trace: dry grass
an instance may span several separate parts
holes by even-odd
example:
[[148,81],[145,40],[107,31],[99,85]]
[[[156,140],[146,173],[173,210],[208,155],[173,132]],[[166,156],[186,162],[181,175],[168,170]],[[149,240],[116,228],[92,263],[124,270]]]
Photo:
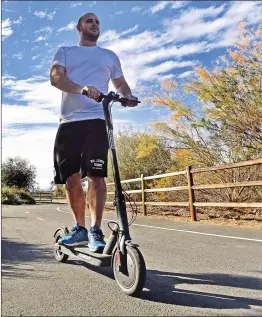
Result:
[[[256,213],[251,209],[248,210],[244,208],[240,210],[233,208],[228,209],[224,208],[197,208],[197,221],[200,223],[229,226],[239,227],[254,228],[262,229],[262,209],[256,209]],[[166,207],[162,206],[161,207],[155,206],[148,206],[147,209],[148,214],[147,217],[158,219],[162,219],[175,221],[192,222],[189,214],[189,210],[186,208]],[[114,207],[107,204],[104,213],[108,214],[114,211]],[[67,204],[66,199],[60,198],[62,199],[53,199],[53,203],[58,203]],[[137,206],[138,213],[139,217],[143,217],[140,206]],[[128,213],[132,211],[128,203],[127,208]]]

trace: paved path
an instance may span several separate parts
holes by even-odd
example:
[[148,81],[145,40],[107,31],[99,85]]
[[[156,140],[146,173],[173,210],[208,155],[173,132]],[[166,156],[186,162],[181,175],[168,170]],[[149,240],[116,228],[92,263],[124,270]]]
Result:
[[[53,234],[57,227],[61,225],[72,226],[72,217],[69,208],[65,205],[46,204],[29,206],[2,206],[2,316],[149,316],[229,316],[262,316],[262,232],[258,229],[249,229],[154,219],[140,216],[130,228],[133,241],[139,244],[147,265],[147,280],[141,298],[132,298],[123,294],[114,280],[111,268],[102,268],[94,267],[80,261],[70,260],[64,264],[56,262],[52,254]],[[114,215],[105,212],[104,219],[115,219]],[[103,221],[103,230],[108,236],[107,221]],[[86,217],[88,227],[90,223],[89,217]]]

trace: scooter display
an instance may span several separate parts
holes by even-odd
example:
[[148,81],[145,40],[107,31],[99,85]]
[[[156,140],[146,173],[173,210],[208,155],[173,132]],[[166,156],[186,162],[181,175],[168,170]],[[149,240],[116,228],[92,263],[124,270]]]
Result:
[[[112,267],[116,282],[124,293],[131,296],[139,297],[144,286],[146,278],[146,267],[144,259],[138,245],[133,242],[130,235],[128,218],[127,214],[125,193],[122,188],[118,165],[115,145],[113,135],[113,125],[111,116],[110,105],[113,102],[119,102],[124,106],[128,100],[111,91],[108,95],[101,94],[99,99],[103,106],[111,157],[115,189],[115,204],[117,216],[117,221],[110,221],[107,226],[111,229],[111,233],[107,241],[102,253],[94,253],[89,250],[88,246],[70,246],[58,244],[59,239],[70,232],[66,226],[59,227],[54,234],[54,255],[56,260],[60,262],[66,262],[70,255],[77,258],[76,259],[84,261],[95,266]],[[109,226],[113,223],[113,227]]]

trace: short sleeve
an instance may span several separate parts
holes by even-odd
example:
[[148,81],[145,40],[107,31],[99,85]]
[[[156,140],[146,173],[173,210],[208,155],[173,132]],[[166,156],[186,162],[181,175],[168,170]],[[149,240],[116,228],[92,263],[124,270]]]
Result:
[[66,62],[65,51],[64,47],[60,47],[56,53],[53,60],[52,65],[52,66],[55,65],[60,65],[66,67]]
[[119,78],[123,76],[123,73],[120,61],[118,57],[115,53],[112,52],[112,58],[113,60],[111,72],[111,79],[115,79]]

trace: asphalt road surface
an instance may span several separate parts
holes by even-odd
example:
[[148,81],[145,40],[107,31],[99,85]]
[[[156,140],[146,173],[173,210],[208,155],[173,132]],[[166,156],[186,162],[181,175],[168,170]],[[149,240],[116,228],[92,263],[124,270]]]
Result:
[[[190,316],[262,316],[262,230],[155,219],[139,216],[130,228],[131,236],[134,242],[139,244],[145,259],[147,268],[147,280],[140,299],[126,296],[117,285],[111,268],[99,268],[71,258],[65,263],[58,263],[53,256],[53,233],[59,225],[66,225],[71,228],[73,223],[70,210],[66,205],[40,204],[31,206],[2,206],[2,316]],[[104,213],[103,231],[108,236],[107,219],[115,219],[112,213]],[[87,214],[86,223],[89,228],[90,219]]]

